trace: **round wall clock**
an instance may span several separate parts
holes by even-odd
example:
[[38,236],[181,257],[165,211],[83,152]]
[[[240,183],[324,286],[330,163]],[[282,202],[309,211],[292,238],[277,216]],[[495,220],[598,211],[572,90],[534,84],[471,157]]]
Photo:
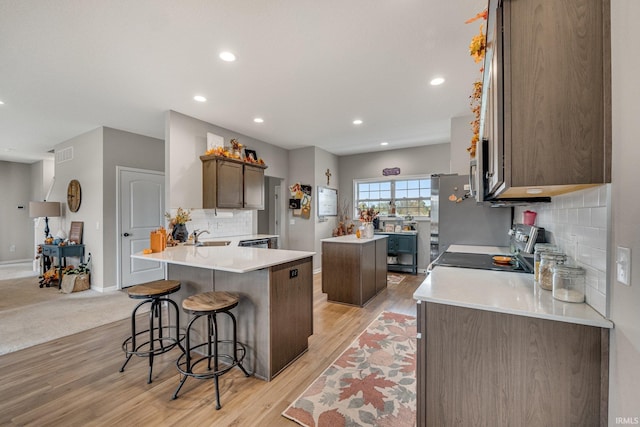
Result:
[[70,181],[68,185],[67,196],[67,203],[68,207],[71,212],[77,212],[80,206],[81,202],[81,187],[79,181],[74,179]]

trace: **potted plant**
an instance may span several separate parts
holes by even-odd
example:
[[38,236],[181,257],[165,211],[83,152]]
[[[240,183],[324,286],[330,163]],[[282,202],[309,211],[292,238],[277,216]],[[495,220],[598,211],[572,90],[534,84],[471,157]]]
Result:
[[91,253],[89,253],[86,263],[80,263],[78,267],[66,270],[63,275],[60,287],[60,292],[67,293],[83,291],[89,289],[90,289],[90,273]]

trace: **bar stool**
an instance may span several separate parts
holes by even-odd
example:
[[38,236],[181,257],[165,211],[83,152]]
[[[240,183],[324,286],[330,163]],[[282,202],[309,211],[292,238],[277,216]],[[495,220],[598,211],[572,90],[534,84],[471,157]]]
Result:
[[[174,280],[158,280],[133,286],[127,289],[128,296],[133,299],[143,299],[134,309],[131,316],[131,335],[122,343],[122,348],[127,357],[120,370],[123,371],[133,355],[149,358],[149,365],[148,384],[152,382],[152,372],[154,357],[169,351],[177,345],[182,349],[180,342],[179,316],[177,304],[167,296],[176,292],[181,288],[181,282]],[[136,316],[139,309],[149,303],[151,304],[149,314],[149,328],[138,332],[136,326]],[[163,324],[162,302],[167,302],[167,314],[171,314],[172,306],[175,318],[175,325]],[[141,336],[146,334],[149,336],[142,338]],[[172,330],[175,335],[171,336]]]
[[[214,379],[216,396],[216,410],[221,409],[218,378],[238,365],[246,377],[250,376],[243,366],[242,361],[247,353],[244,345],[237,341],[237,328],[236,319],[230,310],[237,306],[239,301],[238,297],[227,292],[215,291],[193,295],[182,301],[183,311],[194,316],[189,322],[185,335],[185,351],[176,362],[177,369],[183,376],[172,398],[176,399],[181,388],[189,376],[198,379]],[[205,342],[197,344],[192,347],[190,340],[193,325],[200,317],[206,317],[207,325],[207,338]],[[220,340],[218,333],[217,314],[225,313],[231,319],[233,326],[233,340]],[[192,358],[191,351],[207,346],[206,354],[200,357]],[[231,344],[230,354],[219,354],[219,343]],[[222,368],[219,363],[220,358],[228,362]],[[207,370],[197,365],[206,361]],[[213,371],[211,365],[213,359]]]

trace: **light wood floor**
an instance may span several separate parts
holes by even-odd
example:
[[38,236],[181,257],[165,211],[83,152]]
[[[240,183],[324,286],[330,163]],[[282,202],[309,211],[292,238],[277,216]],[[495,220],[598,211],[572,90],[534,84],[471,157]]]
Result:
[[0,357],[0,425],[129,426],[204,425],[229,426],[296,426],[297,424],[281,416],[281,412],[329,365],[382,310],[386,310],[415,315],[416,307],[412,294],[426,276],[408,276],[398,285],[391,285],[363,308],[327,302],[326,295],[321,293],[321,277],[318,273],[314,277],[314,334],[309,341],[309,350],[272,381],[266,382],[252,377],[246,378],[237,369],[221,377],[220,385],[222,409],[215,411],[213,381],[188,379],[177,400],[169,400],[180,380],[174,364],[178,349],[155,358],[153,384],[146,383],[148,365],[146,359],[134,357],[123,374],[119,369],[124,360],[120,342],[128,335],[129,320],[120,321]]

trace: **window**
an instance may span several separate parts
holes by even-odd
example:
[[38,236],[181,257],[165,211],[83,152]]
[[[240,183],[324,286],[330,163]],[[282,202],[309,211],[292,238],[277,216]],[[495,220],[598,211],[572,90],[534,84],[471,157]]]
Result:
[[[392,207],[395,206],[397,216],[429,216],[431,204],[430,200],[431,192],[431,181],[429,177],[419,177],[415,179],[375,181],[355,181],[355,201],[354,206],[360,209],[373,208],[380,213],[381,216],[387,216],[392,214]],[[357,210],[355,218],[358,217]]]

